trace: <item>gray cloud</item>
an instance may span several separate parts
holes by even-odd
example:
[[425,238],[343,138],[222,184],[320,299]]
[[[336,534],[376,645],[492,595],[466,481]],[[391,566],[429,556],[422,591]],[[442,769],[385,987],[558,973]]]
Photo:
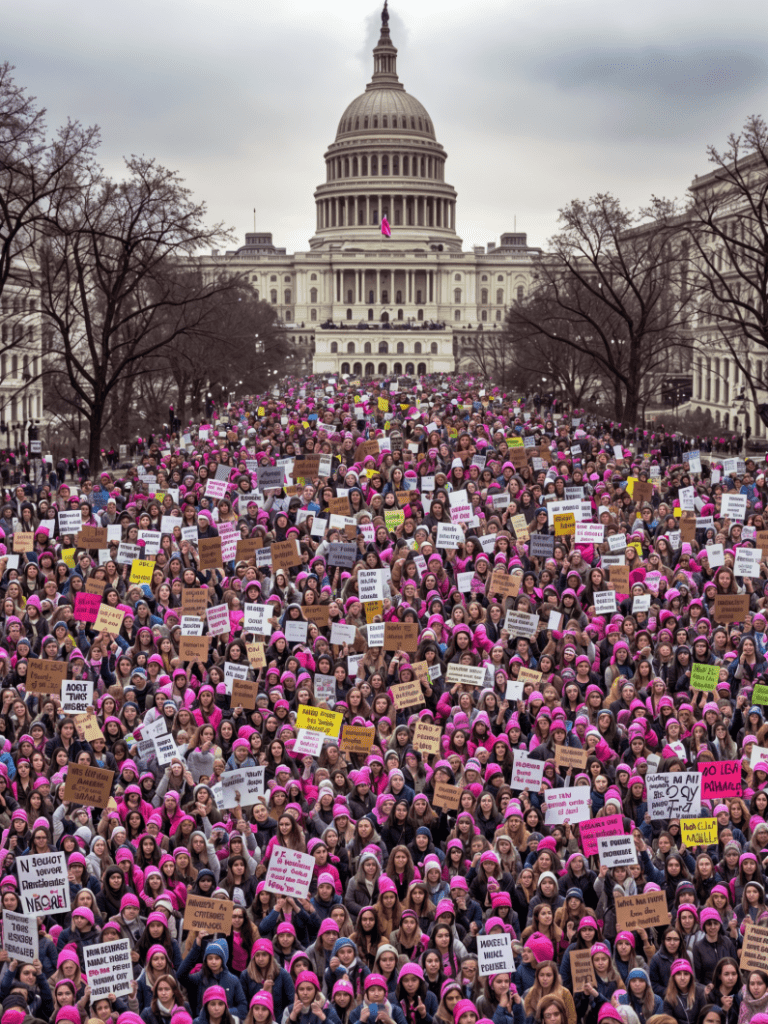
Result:
[[[641,205],[651,193],[681,196],[694,174],[706,170],[706,143],[720,143],[752,112],[761,112],[766,94],[768,23],[758,0],[732,0],[726,10],[713,0],[649,0],[641,6],[596,0],[486,0],[474,5],[453,0],[392,0],[390,27],[398,51],[400,80],[428,108],[449,158],[446,177],[459,191],[458,228],[467,245],[488,242],[516,223],[538,245],[555,229],[557,210],[571,198],[610,189],[630,205]],[[51,0],[36,1],[34,19],[23,0],[3,0],[3,58],[17,65],[17,77],[48,107],[52,125],[70,116],[103,125],[103,163],[117,175],[123,154],[146,153],[179,170],[216,219],[232,224],[240,235],[252,227],[255,205],[258,226],[290,249],[304,249],[315,224],[313,189],[325,178],[323,155],[346,105],[363,90],[371,72],[371,50],[378,37],[380,4],[342,0],[323,7],[306,0],[285,4],[228,0],[212,5],[199,0],[135,0],[128,9],[105,0],[82,0],[72,8]]]

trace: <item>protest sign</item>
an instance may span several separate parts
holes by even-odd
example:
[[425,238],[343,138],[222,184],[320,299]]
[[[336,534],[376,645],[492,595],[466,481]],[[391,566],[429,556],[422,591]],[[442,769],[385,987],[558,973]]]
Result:
[[742,762],[735,760],[708,763],[699,763],[699,770],[702,775],[702,800],[716,800],[720,801],[742,796]]
[[335,676],[319,673],[315,673],[314,680],[314,694],[317,700],[321,703],[335,704],[336,700],[336,681]]
[[609,591],[595,592],[593,595],[595,613],[599,615],[612,614],[617,611],[616,595],[616,591],[608,590]]
[[31,963],[39,957],[39,927],[35,916],[16,913],[4,908],[2,916],[2,948],[7,951],[10,959],[15,959],[23,963]]
[[384,575],[383,570],[377,569],[372,570],[361,570],[358,574],[358,594],[362,602],[384,601]]
[[326,738],[324,734],[305,729],[298,730],[296,739],[293,750],[295,755],[308,756],[315,758],[319,756],[322,750]]
[[441,747],[442,727],[431,723],[423,719],[419,719],[415,726],[413,738],[413,749],[423,754],[431,755],[440,753]]
[[259,684],[257,680],[252,680],[240,678],[234,678],[232,681],[232,688],[230,700],[230,705],[234,708],[240,706],[247,709],[254,709],[256,706],[256,700],[259,690]]
[[229,607],[225,604],[208,607],[206,611],[206,616],[208,628],[211,635],[215,636],[230,632],[231,627],[229,613]]
[[76,537],[79,533],[82,526],[82,514],[77,508],[76,510],[64,511],[59,512],[59,533],[60,537],[69,536]]
[[305,621],[286,620],[284,626],[284,635],[288,643],[306,643],[309,623]]
[[65,662],[45,660],[33,658],[27,662],[26,690],[29,692],[60,695],[62,681],[66,677],[67,667]]
[[265,888],[267,892],[303,899],[307,898],[310,884],[315,866],[315,859],[312,855],[282,847],[274,847],[270,859],[265,882]]
[[208,604],[208,591],[200,588],[188,588],[182,590],[182,603],[181,608],[184,615],[196,616],[202,619],[205,615]]
[[179,657],[184,661],[199,661],[203,663],[207,661],[209,653],[210,637],[206,636],[181,636],[179,639]]
[[598,853],[598,838],[606,836],[621,836],[624,831],[623,817],[619,814],[615,814],[580,822],[578,831],[579,838],[583,851],[588,857]]
[[552,825],[567,822],[571,824],[587,820],[591,817],[591,800],[589,787],[583,786],[579,786],[548,791],[545,797],[546,801],[545,824]]
[[744,621],[749,612],[750,594],[739,595],[735,594],[716,594],[714,605],[714,618],[717,623],[726,624]]
[[638,863],[638,856],[633,837],[629,835],[622,835],[610,836],[604,835],[597,837],[598,852],[600,863],[608,868],[628,866]]
[[478,970],[479,976],[487,976],[492,974],[507,973],[512,974],[515,970],[515,963],[509,934],[495,934],[491,935],[477,935],[477,950]]
[[717,665],[707,665],[696,663],[691,664],[690,684],[693,689],[704,691],[714,691],[719,680],[719,674],[720,670]]
[[90,989],[90,999],[95,1000],[110,995],[121,996],[128,995],[132,992],[133,972],[133,965],[131,957],[131,944],[129,939],[120,939],[113,942],[107,942],[83,947],[87,983]]
[[253,806],[258,798],[265,795],[265,766],[252,766],[231,770],[223,773],[220,777],[220,782],[222,786],[222,807],[229,809],[239,805],[243,807]]
[[374,740],[376,730],[375,727],[353,726],[345,723],[342,728],[341,739],[339,749],[343,752],[369,754]]
[[718,824],[716,818],[683,819],[680,820],[681,839],[687,848],[702,846],[715,845],[718,841]]
[[539,558],[546,559],[552,557],[554,550],[554,545],[555,537],[547,534],[531,533],[529,543],[529,553],[532,558]]
[[102,599],[101,595],[82,592],[75,594],[74,616],[75,620],[91,623],[95,623],[97,618]]
[[440,782],[435,784],[433,799],[433,803],[436,807],[440,807],[443,811],[450,810],[454,810],[458,808],[462,791],[460,787]]
[[570,952],[570,961],[572,984],[574,993],[583,993],[585,984],[590,984],[597,987],[597,983],[591,956],[590,949],[572,949]]
[[392,685],[390,689],[396,710],[400,710],[423,705],[426,703],[421,685],[417,680]]
[[524,693],[524,684],[519,673],[517,679],[508,679],[506,684],[505,697],[506,701],[518,701],[523,699]]
[[172,758],[177,757],[179,753],[179,749],[175,740],[172,734],[166,732],[161,735],[152,737],[156,759],[158,764],[162,767],[171,763]]
[[563,744],[555,744],[555,764],[557,768],[586,769],[588,757],[586,750],[566,746]]
[[131,564],[130,582],[140,585],[150,584],[152,580],[152,576],[155,565],[154,561],[150,560],[136,559]]
[[84,679],[74,680],[64,679],[61,688],[61,713],[76,714],[84,714],[93,703],[94,679]]
[[496,569],[492,574],[488,590],[488,594],[499,595],[504,598],[511,597],[517,597],[521,583],[521,577],[518,575],[511,576],[501,569]]
[[16,857],[22,909],[25,914],[42,916],[67,912],[71,910],[71,901],[66,853],[62,852],[21,856]]
[[615,902],[618,930],[634,931],[640,929],[658,926],[668,926],[670,922],[670,916],[664,891],[660,891],[628,896],[615,896]]
[[457,684],[468,686],[482,686],[484,682],[486,671],[484,666],[479,666],[461,665],[452,661],[447,667],[445,677],[446,683],[450,686]]
[[504,627],[509,633],[511,637],[519,637],[528,638],[535,637],[539,621],[539,615],[509,610],[507,613]]
[[461,527],[458,524],[441,522],[437,524],[436,547],[447,550],[451,550],[455,549],[464,543],[465,535]]
[[411,653],[415,653],[418,647],[419,627],[417,623],[404,623],[388,622],[385,624],[384,645],[384,651],[396,651],[401,650]]
[[183,930],[213,934],[219,932],[229,936],[232,929],[232,914],[234,904],[229,900],[213,899],[191,894],[187,894],[183,924]]
[[674,817],[689,817],[699,815],[701,811],[701,799],[702,777],[698,772],[675,773],[665,772],[646,776],[648,811],[652,819],[666,819]]
[[75,725],[79,735],[82,733],[82,738],[90,742],[94,739],[105,739],[95,714],[76,714],[74,717]]
[[510,786],[513,790],[524,790],[528,789],[538,791],[543,779],[544,762],[540,760],[531,758],[516,748],[513,753],[513,767]]
[[752,704],[760,706],[768,705],[768,685],[760,684],[755,684],[752,694]]
[[740,969],[744,971],[757,970],[767,971],[768,967],[768,928],[756,926],[747,916],[746,924],[740,958]]
[[112,786],[115,772],[111,770],[70,762],[65,781],[63,800],[104,809],[111,794]]
[[93,595],[103,595],[104,591],[106,588],[106,581],[92,578],[88,578],[85,582],[85,593]]
[[312,707],[308,705],[299,705],[297,713],[296,726],[299,729],[303,728],[322,733],[334,739],[338,738],[343,719],[343,714],[320,708]]
[[122,626],[125,613],[123,609],[105,604],[101,604],[99,608],[94,628],[96,632],[103,631],[113,635],[118,635]]
[[270,550],[272,555],[272,561],[275,568],[289,568],[302,564],[302,557],[299,551],[297,544],[294,540],[290,539],[282,542],[273,541],[270,546]]

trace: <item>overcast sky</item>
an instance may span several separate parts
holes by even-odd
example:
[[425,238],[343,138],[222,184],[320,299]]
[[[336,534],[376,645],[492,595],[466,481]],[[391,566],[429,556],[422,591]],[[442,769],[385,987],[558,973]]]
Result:
[[[392,0],[390,25],[401,83],[427,107],[448,157],[446,179],[458,190],[457,229],[466,247],[494,240],[517,224],[533,244],[543,245],[556,228],[558,209],[572,199],[610,190],[636,208],[653,194],[680,198],[694,175],[707,171],[707,143],[723,144],[751,112],[768,115],[768,13],[765,0],[508,0]],[[134,0],[122,5],[110,0],[3,0],[1,58],[17,66],[16,76],[48,109],[51,126],[71,117],[103,127],[102,160],[111,172],[119,175],[124,154],[146,154],[181,172],[197,196],[207,201],[210,217],[233,227],[239,239],[256,224],[290,252],[305,250],[315,224],[313,190],[325,177],[323,153],[334,137],[342,112],[370,79],[381,6],[362,0],[272,2],[268,0]]]

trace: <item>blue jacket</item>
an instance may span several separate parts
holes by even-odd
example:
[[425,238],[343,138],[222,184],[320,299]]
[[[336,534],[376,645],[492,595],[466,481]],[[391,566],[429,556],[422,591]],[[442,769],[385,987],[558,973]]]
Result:
[[[285,1009],[293,1004],[295,997],[295,986],[290,974],[284,968],[280,968],[279,972],[273,983],[272,995],[274,1006],[274,1021],[280,1021]],[[250,1002],[255,994],[263,988],[263,984],[250,977],[247,968],[240,975],[240,982],[244,992],[247,1005],[250,1006]]]
[[[178,972],[178,982],[187,989],[193,1013],[197,1016],[202,1006],[202,995],[211,985],[220,985],[226,992],[228,1006],[241,1020],[245,1019],[249,1007],[239,978],[224,967],[220,974],[206,978],[201,971],[192,973],[194,967],[202,962],[202,948],[195,942],[190,952],[183,962]],[[226,962],[226,947],[222,960]]]
[[[390,1000],[391,1008],[391,1017],[395,1024],[406,1024],[405,1016],[399,1004]],[[349,1018],[349,1024],[357,1024],[363,1009],[366,1004],[365,1002],[355,1008],[352,1012]]]

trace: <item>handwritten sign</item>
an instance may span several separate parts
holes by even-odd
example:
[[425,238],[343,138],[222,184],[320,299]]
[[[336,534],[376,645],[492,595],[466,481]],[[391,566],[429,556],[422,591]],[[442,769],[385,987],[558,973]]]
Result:
[[478,972],[480,976],[503,973],[515,973],[515,963],[509,934],[494,934],[492,935],[478,935],[476,940],[477,946]]
[[591,954],[589,949],[572,949],[570,952],[570,963],[573,988],[573,993],[582,993],[586,984],[592,984],[596,989],[597,983],[592,962]]
[[234,905],[232,901],[208,898],[191,894],[187,895],[183,925],[184,930],[195,932],[230,934],[232,929],[232,914]]
[[23,963],[31,963],[39,957],[39,933],[37,919],[33,916],[24,915],[4,909],[2,918],[3,948],[8,952],[10,959],[16,959]]
[[340,713],[307,705],[299,705],[297,714],[296,725],[298,729],[303,728],[322,733],[333,738],[338,738],[344,716]]
[[657,926],[668,926],[670,922],[670,914],[667,907],[666,894],[662,891],[623,897],[615,896],[615,904],[617,915],[617,926],[619,930],[626,930],[630,931]]
[[434,754],[439,754],[441,749],[442,728],[438,725],[434,725],[423,719],[419,719],[415,725],[413,739],[413,746],[415,750],[429,755]]
[[387,622],[385,626],[384,639],[384,650],[389,651],[401,650],[412,653],[417,652],[418,644],[419,626],[415,623],[399,623]]
[[638,856],[633,837],[629,835],[604,836],[597,836],[598,853],[601,864],[609,868],[626,866],[630,866],[638,862]]
[[62,681],[66,676],[67,666],[64,662],[36,659],[29,659],[26,680],[26,688],[28,692],[60,695]]
[[375,727],[371,727],[355,726],[344,724],[342,730],[340,748],[342,752],[369,754],[375,737]]
[[115,772],[111,770],[70,762],[66,776],[63,800],[99,808],[105,808],[111,794],[112,786]]
[[29,915],[52,915],[69,912],[71,908],[71,901],[66,856],[64,852],[20,856],[16,858],[22,906],[23,911]]
[[702,800],[724,800],[742,796],[742,771],[741,762],[736,760],[698,764],[702,776]]
[[426,703],[420,683],[416,680],[407,682],[396,684],[391,687],[392,696],[396,709],[400,710],[423,705]]
[[307,898],[310,884],[315,866],[315,859],[312,855],[282,847],[274,847],[270,859],[265,882],[265,891],[301,899]]
[[555,744],[555,764],[557,768],[586,769],[588,757],[586,750],[568,747],[562,744]]
[[606,836],[618,836],[624,833],[623,815],[615,814],[589,820],[584,820],[579,825],[579,837],[583,851],[588,857],[599,853],[598,838]]
[[740,969],[745,971],[754,970],[768,970],[768,928],[758,927],[747,917],[743,943],[740,958]]
[[706,665],[695,663],[691,667],[690,683],[692,688],[703,691],[715,691],[719,679],[719,667],[715,665]]
[[513,790],[531,790],[538,791],[543,779],[544,762],[530,757],[515,748],[513,755],[513,768],[510,785]]
[[715,845],[718,841],[718,824],[716,818],[701,818],[697,819],[680,819],[681,838],[686,847]]
[[460,787],[451,785],[446,783],[439,782],[435,784],[434,790],[433,803],[444,810],[449,809],[458,809],[462,790]]
[[132,992],[133,970],[130,939],[121,939],[114,942],[108,942],[84,947],[85,972],[92,1001],[112,994],[116,996],[128,995]]
[[648,799],[648,811],[652,819],[657,818],[688,817],[700,815],[701,810],[701,799],[702,777],[699,772],[675,773],[664,772],[645,776]]
[[546,794],[546,801],[545,824],[558,824],[566,821],[572,824],[589,819],[591,815],[591,800],[589,787],[583,786],[574,787],[552,790]]

